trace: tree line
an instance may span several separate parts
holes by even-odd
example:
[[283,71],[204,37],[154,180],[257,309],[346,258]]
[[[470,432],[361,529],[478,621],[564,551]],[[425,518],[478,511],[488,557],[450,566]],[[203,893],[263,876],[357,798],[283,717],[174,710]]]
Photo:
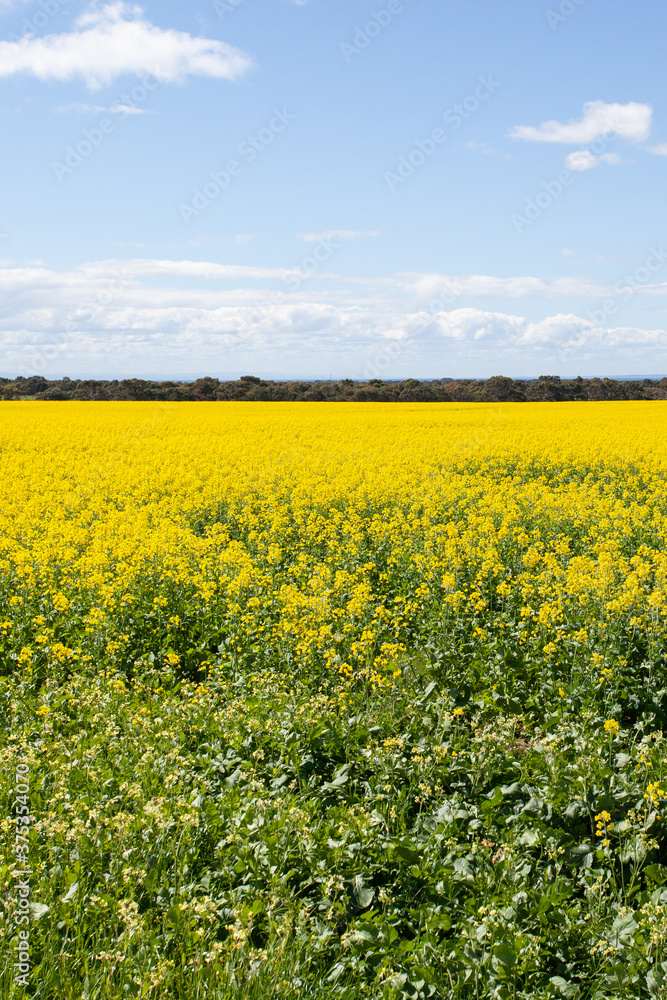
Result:
[[140,379],[106,380],[80,379],[49,379],[39,376],[0,378],[0,400],[90,401],[282,401],[379,402],[494,402],[585,401],[667,399],[667,378],[634,380],[599,378],[562,379],[556,376],[544,376],[530,380],[517,380],[503,376],[495,376],[485,380],[444,378],[425,381],[414,379],[399,381],[384,381],[378,378],[362,381],[348,379],[324,381],[272,381],[253,376],[245,376],[229,382],[206,376],[192,381],[152,381]]

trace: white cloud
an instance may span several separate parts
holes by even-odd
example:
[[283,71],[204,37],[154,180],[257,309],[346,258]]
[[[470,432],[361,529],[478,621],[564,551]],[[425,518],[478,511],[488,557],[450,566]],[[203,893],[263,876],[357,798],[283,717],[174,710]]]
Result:
[[667,352],[667,330],[654,329],[650,330],[632,327],[602,328],[593,320],[570,314],[557,314],[536,322],[530,322],[524,317],[494,312],[485,312],[474,309],[461,309],[437,315],[433,325],[443,337],[461,343],[477,344],[481,342],[492,344],[494,350],[552,348],[563,356],[596,350],[603,351],[612,347],[628,349],[638,346],[653,346]]
[[610,165],[617,165],[624,162],[618,154],[614,153],[606,153],[596,156],[587,150],[580,150],[570,153],[565,160],[565,167],[570,170],[578,172],[587,171],[596,167],[603,163]]
[[662,156],[667,156],[667,143],[661,143],[654,146],[648,147],[647,148],[649,152],[655,155]]
[[608,104],[600,100],[586,103],[583,110],[583,117],[579,120],[562,123],[554,120],[545,122],[538,127],[526,126],[515,126],[509,133],[510,137],[518,140],[576,145],[586,145],[606,135],[616,135],[631,142],[645,142],[651,134],[653,109],[650,105],[633,102],[626,104]]
[[42,80],[59,82],[82,78],[90,89],[99,89],[123,74],[152,75],[161,82],[179,81],[191,75],[234,80],[250,69],[251,61],[247,55],[221,41],[196,37],[184,32],[159,28],[146,20],[140,7],[117,0],[100,6],[94,5],[75,21],[75,31],[36,38],[26,36],[16,42],[0,41],[0,77],[28,73]]
[[599,165],[600,159],[587,150],[581,150],[570,153],[565,160],[565,167],[570,170],[578,172],[583,172],[594,168]]
[[613,285],[600,280],[586,277],[572,277],[540,278],[532,276],[521,276],[506,278],[484,275],[449,275],[404,273],[398,276],[404,288],[422,302],[444,298],[446,302],[452,298],[492,298],[513,299],[526,298],[607,297],[618,294]]
[[[147,301],[168,291],[173,297],[206,295],[209,302],[225,302],[236,296],[244,300],[256,299],[263,294],[262,288],[278,286],[288,298],[286,282],[294,277],[295,267],[264,267],[182,259],[142,258],[89,261],[70,271],[58,272],[32,261],[33,266],[16,267],[0,261],[0,294],[10,297],[23,287],[48,298],[57,288],[62,295],[70,292],[80,299],[105,287],[118,276],[122,276],[125,289],[143,290]],[[642,266],[635,276],[629,274],[626,281],[615,283],[584,276],[550,277],[520,276],[505,278],[487,275],[448,275],[433,273],[406,272],[380,279],[348,278],[344,275],[323,271],[302,283],[299,294],[303,299],[329,302],[347,297],[351,305],[371,301],[385,301],[390,308],[421,309],[423,305],[435,303],[439,297],[450,296],[459,299],[518,299],[612,298],[633,295],[667,296],[667,282],[648,282],[649,268]],[[661,246],[650,254],[652,272],[656,273],[667,258],[667,250]],[[216,288],[209,292],[201,289],[203,283],[213,282]],[[335,291],[325,289],[327,284],[334,286]]]
[[56,114],[65,114],[69,113],[84,114],[119,114],[124,116],[133,115],[156,114],[156,112],[140,108],[136,106],[119,103],[109,106],[92,105],[83,103],[76,103],[68,105],[61,105],[56,108]]
[[318,242],[322,240],[327,241],[331,240],[336,241],[351,241],[366,238],[370,238],[379,237],[379,231],[338,230],[328,230],[318,233],[304,233],[298,234],[299,238],[305,242]]
[[[556,309],[537,320],[510,312],[469,307],[421,308],[404,293],[429,292],[444,280],[458,283],[462,294],[518,296],[608,296],[610,287],[593,279],[471,276],[405,275],[385,279],[384,291],[369,293],[378,283],[370,280],[364,289],[341,288],[334,293],[306,283],[294,294],[282,280],[292,272],[281,268],[257,268],[200,261],[137,259],[89,262],[69,272],[57,272],[37,263],[31,267],[0,267],[0,349],[4,374],[30,370],[83,374],[96,370],[99,375],[147,374],[169,367],[170,374],[188,374],[194,364],[215,374],[253,367],[263,372],[280,370],[297,376],[334,371],[362,378],[364,367],[391,345],[392,375],[498,374],[539,374],[547,362],[565,375],[589,360],[602,374],[620,370],[625,358],[631,370],[667,370],[667,330],[622,326],[604,329],[589,312],[588,317]],[[667,285],[642,286],[641,292],[667,295]],[[323,276],[342,282],[340,275]]]

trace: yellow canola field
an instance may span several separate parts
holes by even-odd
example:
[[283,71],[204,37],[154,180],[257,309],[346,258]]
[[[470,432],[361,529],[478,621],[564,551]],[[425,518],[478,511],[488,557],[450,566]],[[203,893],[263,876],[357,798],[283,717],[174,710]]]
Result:
[[621,633],[635,636],[650,651],[665,632],[667,409],[662,402],[563,404],[293,404],[5,403],[0,410],[0,627],[6,663],[18,669],[89,663],[120,670],[148,654],[166,665],[204,669],[211,658],[254,656],[300,668],[337,671],[345,684],[362,677],[376,685],[391,684],[404,654],[455,630],[473,642],[487,642],[490,634],[511,628],[515,644],[553,658],[570,642],[586,646],[598,667]]

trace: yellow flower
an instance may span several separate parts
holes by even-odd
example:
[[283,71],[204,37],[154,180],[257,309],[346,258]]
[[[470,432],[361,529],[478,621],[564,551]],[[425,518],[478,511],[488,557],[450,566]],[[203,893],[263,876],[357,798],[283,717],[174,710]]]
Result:
[[463,708],[462,707],[458,707],[453,710],[452,715],[455,717],[459,717],[464,715],[465,713]]
[[604,730],[611,735],[616,735],[620,730],[620,726],[618,722],[614,719],[608,719],[604,724]]
[[645,796],[654,805],[660,804],[661,800],[667,796],[667,792],[662,789],[659,782],[649,784]]
[[49,715],[51,711],[50,707],[46,705],[42,705],[36,712],[35,715],[45,717]]

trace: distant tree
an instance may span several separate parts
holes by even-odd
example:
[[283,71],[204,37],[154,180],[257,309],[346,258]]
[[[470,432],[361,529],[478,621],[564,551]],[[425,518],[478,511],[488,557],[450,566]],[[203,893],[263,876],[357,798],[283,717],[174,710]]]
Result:
[[484,398],[489,401],[494,402],[521,402],[525,401],[526,397],[522,384],[514,381],[513,379],[503,376],[494,376],[487,380],[484,387]]
[[537,380],[526,383],[525,388],[525,396],[527,400],[534,401],[560,401],[567,398],[567,391],[565,387],[558,376],[540,376]]
[[205,377],[196,380],[191,387],[194,396],[199,399],[213,399],[218,390],[221,382],[216,378]]

